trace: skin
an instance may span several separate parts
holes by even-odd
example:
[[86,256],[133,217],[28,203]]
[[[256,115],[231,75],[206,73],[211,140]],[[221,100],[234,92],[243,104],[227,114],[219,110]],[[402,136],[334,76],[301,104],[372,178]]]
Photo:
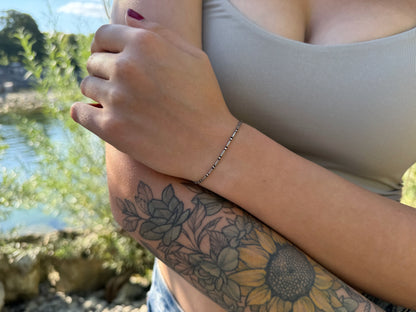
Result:
[[[221,164],[202,186],[227,198],[283,234],[331,270],[362,289],[410,307],[416,307],[414,296],[416,286],[412,277],[416,275],[414,266],[416,255],[414,240],[416,216],[413,210],[360,189],[291,153],[252,128],[245,125]],[[155,97],[141,89],[143,101],[129,95],[136,93],[137,85],[128,82],[139,81],[147,87],[156,81],[159,88],[170,84],[162,83],[164,77],[152,76],[148,82],[125,61],[111,67],[110,58],[93,57],[89,64],[90,73],[109,82],[103,88],[103,81],[89,78],[82,85],[84,94],[102,103],[104,108],[100,111],[95,108],[80,104],[73,106],[73,118],[137,160],[159,172],[192,180],[199,179],[205,172],[200,163],[211,163],[235,125],[235,119],[223,108],[224,103],[217,93],[218,87],[205,56],[169,33],[165,38],[177,48],[176,59],[169,56],[172,66],[182,60],[194,72],[202,71],[183,84],[166,89],[167,98],[181,98],[181,103]],[[335,4],[321,0],[307,4],[295,1],[284,10],[275,12],[282,24],[277,26],[266,13],[272,1],[263,1],[263,6],[250,6],[247,1],[233,1],[244,13],[267,29],[295,40],[321,44],[343,43],[381,38],[413,27],[416,8],[412,1],[403,1],[403,6],[380,0],[371,5],[372,15],[362,8],[369,8],[368,3],[340,1]],[[195,46],[200,45],[200,8],[197,1],[183,1],[182,11],[178,2],[173,9],[179,12],[167,15],[166,3],[153,1],[129,2],[116,2],[114,20],[120,22],[127,7],[135,8],[149,20],[158,22],[180,34]],[[150,183],[147,179],[152,175],[143,165],[129,161],[117,150],[108,148],[109,185],[112,198],[133,198],[139,179],[150,185],[165,188],[161,175]],[[163,44],[147,37],[146,41],[135,31],[118,29],[116,37],[102,29],[96,34],[103,39],[93,46],[93,52],[118,52],[123,47],[122,59],[141,65],[140,69],[148,74],[153,71],[145,68],[149,61],[145,51],[134,45],[138,41],[163,52]],[[177,289],[185,286],[179,278],[164,268],[164,275],[182,305],[186,298]],[[165,122],[170,116],[160,117],[159,112],[178,112],[176,125],[185,124],[179,131]],[[201,99],[183,86],[202,85],[205,93]],[[159,26],[146,22],[132,26],[158,33]],[[311,190],[300,198],[296,197],[294,190],[299,187]],[[114,214],[119,221],[123,210],[113,203]],[[139,122],[131,117],[141,114],[145,117]],[[169,94],[170,89],[181,90],[181,94]],[[197,102],[197,113],[185,115],[193,110]],[[198,303],[198,296],[186,299]],[[255,151],[269,150],[267,156]],[[389,257],[383,252],[387,249],[394,256]],[[317,197],[316,194],[332,194],[325,197]],[[279,172],[279,179],[273,179],[275,172]],[[152,128],[157,128],[159,133],[151,133]],[[155,117],[146,127],[145,121]],[[185,6],[188,10],[185,18],[183,14]],[[117,41],[121,45],[112,51]],[[208,129],[207,133],[200,133],[201,129]],[[203,81],[197,80],[201,77],[209,77]],[[400,266],[395,262],[401,258]],[[363,23],[372,27],[362,27]],[[165,146],[161,154],[160,146]],[[294,189],[286,189],[287,184]],[[208,138],[201,142],[200,137]],[[286,29],[284,34],[278,31]],[[188,23],[195,23],[193,28]],[[177,166],[184,163],[186,167]]]
[[[134,196],[130,198],[112,197],[115,218],[132,236],[178,273],[186,281],[187,287],[181,291],[188,291],[190,285],[199,290],[199,294],[192,290],[183,297],[177,296],[183,309],[187,311],[255,311],[319,311],[383,311],[327,271],[281,236],[231,203],[204,189],[186,181],[166,176],[162,178],[150,172],[146,177],[146,182],[139,181]],[[222,307],[221,308],[203,298],[201,292]],[[109,171],[110,179],[117,173]]]

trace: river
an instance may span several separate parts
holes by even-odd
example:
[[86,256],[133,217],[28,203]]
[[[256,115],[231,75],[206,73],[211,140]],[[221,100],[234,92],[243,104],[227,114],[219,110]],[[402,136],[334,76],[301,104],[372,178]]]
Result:
[[[23,178],[28,177],[34,172],[40,159],[22,134],[17,130],[16,126],[11,119],[6,115],[0,115],[0,144],[9,146],[4,153],[0,155],[0,168],[10,171],[14,170],[22,175]],[[22,234],[46,232],[64,228],[66,225],[64,221],[57,217],[43,212],[42,206],[36,206],[28,210],[16,210],[11,213],[5,221],[0,222],[0,232],[7,232],[18,225],[19,229],[17,233]],[[29,119],[35,121],[45,127],[47,135],[51,138],[54,143],[58,144],[62,143],[66,140],[65,131],[58,121],[49,119],[38,113],[28,115]],[[0,184],[3,180],[3,176],[0,176]],[[0,210],[5,208],[0,205]]]

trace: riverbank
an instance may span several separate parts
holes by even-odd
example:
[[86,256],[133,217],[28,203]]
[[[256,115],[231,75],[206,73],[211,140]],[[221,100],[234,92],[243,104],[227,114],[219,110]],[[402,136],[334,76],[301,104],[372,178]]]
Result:
[[22,90],[18,92],[7,93],[4,97],[0,96],[0,114],[6,114],[12,112],[25,112],[25,111],[29,112],[37,110],[42,107],[42,101],[39,94],[36,91],[28,89],[30,90]]
[[14,238],[0,239],[0,312],[19,312],[72,311],[81,312],[85,311],[108,312],[146,312],[145,301],[146,293],[150,285],[151,268],[153,261],[153,256],[121,231],[96,229],[92,231],[85,231],[81,232],[63,231],[40,235],[30,235]]
[[57,292],[50,288],[46,283],[40,286],[40,292],[39,296],[32,300],[25,302],[11,304],[7,305],[3,308],[2,312],[147,312],[145,293],[139,291],[139,296],[136,298],[127,298],[120,303],[120,299],[111,303],[107,302],[104,297],[105,291],[101,290],[88,294],[66,294],[62,292]]

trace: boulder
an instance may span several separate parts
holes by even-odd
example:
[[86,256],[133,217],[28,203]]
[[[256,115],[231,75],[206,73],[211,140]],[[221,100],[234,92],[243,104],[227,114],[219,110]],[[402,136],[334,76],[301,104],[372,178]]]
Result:
[[39,284],[41,277],[41,269],[40,262],[38,258],[38,253],[35,251],[21,256],[17,256],[16,258],[4,256],[0,258],[0,281],[3,285],[5,294],[4,298],[5,302],[15,301],[21,299],[29,299],[38,295],[39,291]]
[[66,292],[84,292],[93,291],[104,287],[108,280],[114,275],[114,271],[109,269],[104,266],[103,261],[95,259],[88,259],[76,258],[74,259],[61,259],[52,263],[54,271],[49,273],[48,277],[51,284],[55,287],[57,291]]

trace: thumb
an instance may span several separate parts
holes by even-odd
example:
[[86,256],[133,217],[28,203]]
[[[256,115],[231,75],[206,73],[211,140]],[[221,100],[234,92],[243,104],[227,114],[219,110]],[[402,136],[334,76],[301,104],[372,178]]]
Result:
[[79,102],[72,104],[70,113],[73,120],[90,131],[94,133],[98,136],[102,137],[103,131],[102,127],[100,126],[100,122],[103,111],[100,105],[94,104],[90,104]]

